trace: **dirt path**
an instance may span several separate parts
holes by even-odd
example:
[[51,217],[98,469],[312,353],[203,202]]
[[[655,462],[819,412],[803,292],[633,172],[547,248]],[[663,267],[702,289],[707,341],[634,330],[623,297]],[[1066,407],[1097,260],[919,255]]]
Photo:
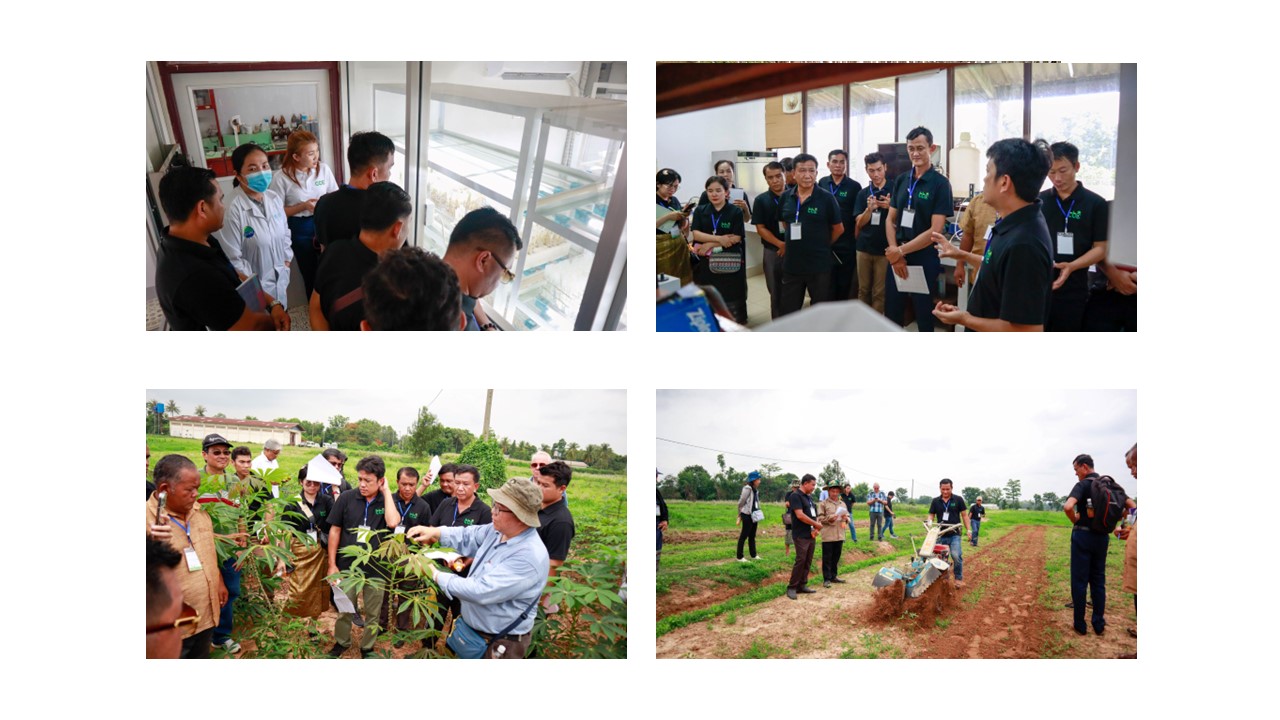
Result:
[[[1130,624],[1124,614],[1109,607],[1110,627],[1107,635],[1079,637],[1071,630],[1071,609],[1062,608],[1070,588],[1049,587],[1046,571],[1046,528],[1024,525],[976,550],[965,544],[965,586],[961,588],[934,586],[925,597],[906,606],[907,614],[886,620],[877,618],[875,595],[870,583],[875,567],[847,576],[848,583],[827,589],[813,583],[817,592],[793,602],[780,594],[778,599],[682,628],[657,638],[657,657],[950,658],[1015,658],[1070,657],[1112,658],[1136,651],[1136,643],[1123,630]],[[1112,606],[1119,601],[1118,578],[1109,578],[1108,587],[1117,586]]]

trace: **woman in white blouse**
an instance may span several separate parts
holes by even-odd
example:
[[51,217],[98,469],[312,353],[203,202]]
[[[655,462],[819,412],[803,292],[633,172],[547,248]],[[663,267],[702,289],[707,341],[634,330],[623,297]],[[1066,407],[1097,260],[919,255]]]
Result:
[[219,243],[242,281],[253,275],[258,276],[263,291],[287,308],[288,286],[293,253],[281,195],[271,189],[272,172],[266,152],[255,144],[247,143],[236,148],[232,155],[232,164],[235,172],[234,189],[227,202],[223,226],[217,235]]
[[292,236],[292,250],[303,278],[307,296],[311,295],[319,260],[319,253],[314,246],[315,230],[313,212],[317,201],[322,195],[338,190],[338,185],[330,168],[319,161],[318,140],[313,134],[305,130],[297,130],[289,136],[285,155],[281,163],[280,172],[273,177],[272,189],[283,198],[284,209]]

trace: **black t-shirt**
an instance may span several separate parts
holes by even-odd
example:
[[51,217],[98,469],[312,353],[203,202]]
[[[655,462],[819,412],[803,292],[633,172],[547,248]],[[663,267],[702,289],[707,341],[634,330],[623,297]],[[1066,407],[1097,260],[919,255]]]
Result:
[[423,500],[428,504],[430,511],[430,515],[433,516],[435,512],[444,501],[450,497],[439,488],[435,489],[422,496]]
[[236,290],[241,281],[215,238],[210,235],[207,247],[191,241],[170,236],[165,227],[158,256],[155,280],[158,299],[171,330],[226,330],[236,323],[244,313],[245,303]]
[[[1052,187],[1040,193],[1041,207],[1050,235],[1054,262],[1069,262],[1083,255],[1092,248],[1093,243],[1106,241],[1108,225],[1108,208],[1106,200],[1096,193],[1085,188],[1080,182],[1070,197],[1063,201]],[[1088,271],[1078,270],[1071,274],[1061,288],[1052,293],[1058,298],[1084,300],[1088,294]],[[1064,230],[1072,234],[1072,252],[1068,254],[1058,253],[1058,234]]]
[[[967,508],[963,496],[953,494],[948,501],[944,501],[940,496],[933,499],[930,507],[929,514],[935,516],[938,523],[953,524],[961,522],[961,513]],[[959,534],[960,530],[957,528],[940,534],[939,538]],[[943,520],[942,515],[945,511],[948,515],[947,519]]]
[[539,536],[546,547],[550,559],[563,561],[567,558],[570,546],[575,533],[575,526],[573,518],[566,504],[562,500],[540,510],[538,515],[541,525],[537,530]]
[[[890,206],[897,209],[897,242],[901,244],[912,240],[929,229],[934,215],[951,216],[953,212],[952,190],[948,179],[931,167],[917,181],[912,170],[902,174],[895,179]],[[904,222],[904,213],[909,208],[914,209],[914,222],[908,228]],[[928,252],[936,257],[936,249],[930,245],[911,254]]]
[[[801,491],[794,491],[788,496],[787,500],[790,504],[791,511],[795,514],[801,514],[816,522],[816,512],[811,497]],[[812,530],[812,527],[800,520],[793,520],[793,530],[799,531],[803,529]]]
[[1037,202],[1015,211],[992,226],[992,237],[986,248],[982,265],[970,296],[968,311],[976,317],[1001,319],[1015,324],[1044,325],[1048,317],[1052,282],[1054,275],[1049,232]]
[[[787,224],[786,253],[783,258],[783,269],[786,274],[801,275],[829,272],[833,264],[831,246],[832,227],[841,222],[841,211],[835,197],[815,186],[810,196],[800,203],[798,190],[785,194],[781,211],[781,221]],[[798,221],[801,227],[800,238],[793,238],[792,224]]]
[[975,518],[981,520],[985,515],[985,506],[979,504],[970,505],[970,512],[971,518]]
[[[855,249],[869,254],[883,256],[888,245],[885,227],[887,210],[875,210],[872,217],[879,216],[879,222],[874,224],[870,219],[856,236]],[[873,191],[882,196],[889,194],[891,190],[891,184],[887,183],[877,191],[872,184],[861,190],[856,198],[853,212],[855,219],[867,210],[869,198]]]
[[[387,529],[383,496],[380,491],[370,502],[361,496],[357,488],[343,492],[336,501],[327,518],[331,526],[339,527],[341,531],[336,561],[339,569],[344,570],[350,568],[353,559],[341,552],[342,548],[356,544],[358,540],[356,530],[362,526],[366,526],[375,532],[370,539],[371,547],[376,549],[381,541],[381,537]],[[363,566],[367,574],[385,575],[379,563],[368,563]]]
[[430,525],[434,527],[466,527],[477,525],[490,524],[492,520],[491,511],[488,506],[477,498],[473,499],[471,504],[465,511],[457,512],[457,499],[450,497],[441,504],[433,514],[430,520]]
[[855,230],[856,226],[854,221],[856,200],[862,189],[861,184],[846,175],[839,184],[834,184],[831,176],[827,176],[818,181],[817,186],[833,194],[841,211],[841,221],[845,227],[841,237],[831,247],[843,256],[852,255],[854,248]]
[[[775,195],[770,191],[766,191],[757,196],[752,206],[752,223],[757,227],[756,231],[759,235],[759,226],[764,225],[777,239],[785,241],[785,227],[780,227],[781,208],[785,192],[781,195]],[[777,247],[765,241],[762,236],[761,243],[765,250],[776,252]]]
[[893,499],[887,497],[884,501],[884,511],[888,516],[892,516],[893,514],[892,508],[893,504]]
[[740,268],[736,273],[712,273],[711,268],[711,257],[704,257],[694,269],[695,280],[698,284],[711,285],[718,289],[726,301],[739,301],[745,299],[747,291],[746,279],[745,230],[741,209],[726,203],[718,213],[711,204],[697,206],[691,217],[691,229],[709,234],[737,235],[743,238],[742,242],[721,251],[720,255],[731,255],[740,258]]
[[313,292],[319,293],[321,309],[332,330],[359,330],[364,316],[362,295],[353,302],[343,301],[345,307],[335,312],[335,305],[351,292],[360,290],[364,276],[375,267],[379,256],[358,239],[352,242],[342,242],[329,247],[323,255],[318,268]]
[[365,191],[344,184],[337,191],[324,195],[319,199],[313,212],[316,234],[315,241],[326,248],[340,241],[357,238],[360,230],[360,217]]
[[[728,193],[726,202],[732,206],[736,194],[732,191],[741,189],[734,185]],[[711,204],[705,189],[700,196],[698,202],[698,206]],[[748,211],[750,211],[754,218],[754,213],[753,206],[749,197],[744,194],[744,201],[747,205]]]
[[407,530],[414,527],[429,525],[432,515],[432,511],[428,502],[422,496],[415,496],[408,504],[395,493],[393,500],[401,516],[401,525]]
[[1074,523],[1075,527],[1090,529],[1090,520],[1087,510],[1090,504],[1092,481],[1099,477],[1099,473],[1089,473],[1082,479],[1078,480],[1068,497],[1076,499],[1076,510],[1079,519]]
[[[300,497],[297,502],[286,505],[284,519],[287,524],[304,533],[314,530],[320,535],[327,535],[330,528],[329,519],[335,504],[334,498],[323,492],[319,492],[314,505],[307,503],[305,497]],[[304,503],[313,516],[309,519],[302,509]]]

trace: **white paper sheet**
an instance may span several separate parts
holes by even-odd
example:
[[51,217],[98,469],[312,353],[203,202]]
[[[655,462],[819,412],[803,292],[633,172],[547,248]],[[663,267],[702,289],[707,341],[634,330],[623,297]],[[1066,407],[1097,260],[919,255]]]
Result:
[[923,266],[908,266],[908,277],[903,279],[895,273],[893,275],[898,292],[916,293],[919,294],[928,294],[929,292],[924,273]]
[[317,454],[307,465],[307,480],[316,481],[326,484],[336,485],[340,484],[343,478],[341,474],[324,458],[322,454]]

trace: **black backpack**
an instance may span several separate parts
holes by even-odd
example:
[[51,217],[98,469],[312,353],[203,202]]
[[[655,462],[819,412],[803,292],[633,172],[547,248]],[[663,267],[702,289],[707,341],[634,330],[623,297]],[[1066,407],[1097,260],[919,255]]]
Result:
[[1108,534],[1112,533],[1123,518],[1126,508],[1128,497],[1125,491],[1112,477],[1104,475],[1092,480],[1090,495],[1091,502],[1093,509],[1093,516],[1089,521],[1089,527],[1093,532]]

